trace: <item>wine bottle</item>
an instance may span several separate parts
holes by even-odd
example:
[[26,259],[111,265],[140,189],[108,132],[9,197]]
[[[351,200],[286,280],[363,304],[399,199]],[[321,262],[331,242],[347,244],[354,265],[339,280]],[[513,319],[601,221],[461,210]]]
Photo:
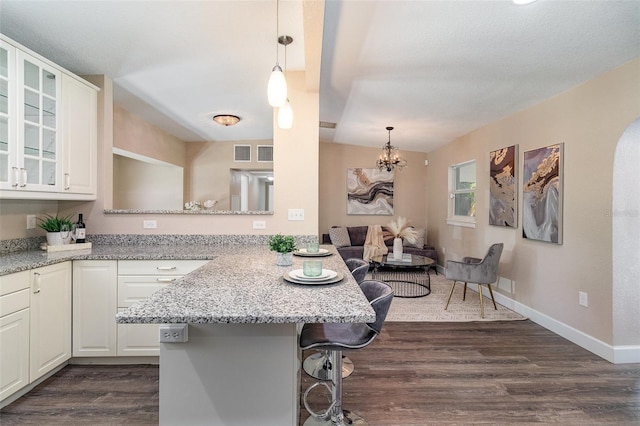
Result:
[[85,243],[86,233],[86,229],[85,225],[83,221],[83,214],[79,214],[79,218],[75,225],[76,244],[77,243]]

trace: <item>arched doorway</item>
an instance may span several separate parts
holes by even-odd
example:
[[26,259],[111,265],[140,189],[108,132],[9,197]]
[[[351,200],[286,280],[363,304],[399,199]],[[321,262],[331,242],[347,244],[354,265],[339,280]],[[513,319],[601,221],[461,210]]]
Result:
[[[625,131],[617,144],[614,158],[613,179],[612,221],[613,267],[613,344],[616,348],[625,347],[614,357],[614,362],[639,362],[640,342],[640,174],[638,170],[640,163],[640,118],[634,121]],[[629,352],[623,349],[630,348]]]

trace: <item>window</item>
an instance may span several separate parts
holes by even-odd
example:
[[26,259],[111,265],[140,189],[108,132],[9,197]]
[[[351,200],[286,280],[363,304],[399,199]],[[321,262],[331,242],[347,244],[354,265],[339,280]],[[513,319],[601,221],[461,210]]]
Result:
[[449,181],[449,213],[447,223],[453,225],[475,227],[475,212],[476,200],[475,196],[476,182],[476,161],[471,161],[451,166],[449,169],[450,176]]

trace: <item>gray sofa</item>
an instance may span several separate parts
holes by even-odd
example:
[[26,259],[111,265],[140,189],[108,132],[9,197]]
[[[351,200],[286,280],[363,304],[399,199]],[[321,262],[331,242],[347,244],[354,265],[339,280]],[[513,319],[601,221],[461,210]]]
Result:
[[[357,226],[353,227],[346,227],[351,241],[351,245],[337,248],[338,252],[344,260],[351,258],[363,258],[364,248],[368,226]],[[435,261],[433,268],[437,272],[436,268],[437,262],[437,253],[434,247],[425,244],[422,248],[407,246],[403,246],[403,252],[426,257],[433,259]],[[329,234],[322,234],[322,244],[332,244]],[[385,241],[385,243],[392,251],[393,240],[392,238]],[[382,230],[386,229],[383,225]]]

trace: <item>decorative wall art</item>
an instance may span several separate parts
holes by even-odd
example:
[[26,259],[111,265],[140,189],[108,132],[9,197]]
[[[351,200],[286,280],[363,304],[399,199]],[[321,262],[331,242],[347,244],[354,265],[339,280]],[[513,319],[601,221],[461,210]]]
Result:
[[490,152],[490,182],[489,225],[517,228],[517,178],[516,173],[517,167],[518,147],[515,145]]
[[384,170],[382,171],[376,168],[348,168],[347,173],[347,214],[352,215],[393,215],[394,173]]
[[560,244],[562,244],[563,166],[563,150],[564,144],[562,143],[530,151],[524,152],[523,179],[523,238]]

